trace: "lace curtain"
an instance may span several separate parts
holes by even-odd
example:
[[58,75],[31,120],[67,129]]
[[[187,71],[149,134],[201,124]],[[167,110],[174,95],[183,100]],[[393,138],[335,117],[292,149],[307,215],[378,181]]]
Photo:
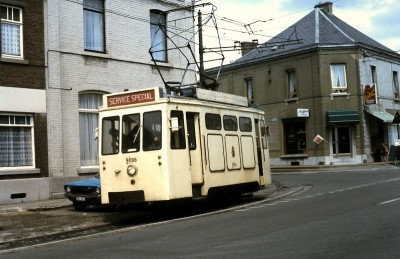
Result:
[[98,107],[102,105],[102,94],[79,94],[79,106],[80,112],[79,116],[80,136],[80,150],[81,166],[96,166],[99,164],[98,159],[98,141],[95,137],[95,132],[99,124],[97,111]]
[[338,87],[346,88],[347,86],[346,80],[345,77],[345,66],[343,65],[332,65],[331,68],[332,86],[334,88],[340,88]]
[[20,39],[20,25],[9,24],[5,23],[1,23],[1,43],[2,47],[1,49],[1,53],[6,55],[21,56]]
[[32,132],[30,127],[0,127],[0,167],[8,167],[29,166],[33,166],[32,143]]

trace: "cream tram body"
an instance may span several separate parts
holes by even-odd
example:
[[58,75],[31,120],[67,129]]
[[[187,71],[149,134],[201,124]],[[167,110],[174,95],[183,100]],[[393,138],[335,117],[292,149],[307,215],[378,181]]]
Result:
[[160,88],[149,88],[144,90],[105,95],[103,100],[104,106],[100,109],[99,138],[100,143],[99,154],[102,204],[126,204],[176,200],[177,199],[193,198],[254,192],[271,182],[271,178],[267,142],[264,132],[264,119],[262,111],[247,107],[247,101],[234,96],[197,88],[197,95],[209,100],[165,95]]

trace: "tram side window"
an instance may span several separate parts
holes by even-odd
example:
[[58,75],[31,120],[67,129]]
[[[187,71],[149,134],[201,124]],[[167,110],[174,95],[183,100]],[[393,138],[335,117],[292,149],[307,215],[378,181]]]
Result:
[[119,129],[120,123],[119,118],[118,116],[115,116],[111,117],[103,118],[102,125],[102,143],[101,147],[103,156],[104,155],[117,154],[119,151]]
[[185,132],[184,123],[184,119],[183,112],[181,111],[171,111],[171,118],[176,117],[174,118],[178,118],[178,122],[179,130],[175,132],[171,132],[171,140],[170,138],[171,149],[186,149]]
[[161,134],[162,130],[161,121],[161,112],[159,111],[155,111],[151,112],[147,112],[143,114],[143,150],[145,151],[156,150],[161,149]]
[[206,128],[210,130],[221,130],[222,127],[221,122],[221,116],[218,114],[206,113],[205,116]]
[[136,152],[140,150],[140,114],[131,114],[129,115],[124,115],[122,118],[122,151],[123,153],[130,152]]
[[251,119],[247,117],[239,117],[239,125],[240,131],[245,132],[251,132],[252,130],[252,126]]
[[188,134],[189,149],[191,150],[195,150],[197,145],[196,142],[196,135],[195,122],[194,113],[187,113],[186,115],[186,119]]
[[237,118],[235,116],[231,116],[225,115],[223,117],[224,130],[229,131],[237,131],[238,127],[237,122]]

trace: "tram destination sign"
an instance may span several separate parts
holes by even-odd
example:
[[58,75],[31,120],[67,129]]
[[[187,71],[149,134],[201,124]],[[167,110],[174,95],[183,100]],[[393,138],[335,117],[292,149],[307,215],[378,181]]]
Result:
[[155,101],[155,90],[153,89],[149,89],[151,90],[147,90],[132,92],[127,92],[122,94],[112,95],[107,96],[107,103],[108,107],[115,107],[129,105],[143,103]]

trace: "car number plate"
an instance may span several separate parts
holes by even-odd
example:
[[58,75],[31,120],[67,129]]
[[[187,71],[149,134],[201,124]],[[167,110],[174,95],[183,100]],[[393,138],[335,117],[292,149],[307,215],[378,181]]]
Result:
[[85,201],[85,197],[76,197],[76,201]]

